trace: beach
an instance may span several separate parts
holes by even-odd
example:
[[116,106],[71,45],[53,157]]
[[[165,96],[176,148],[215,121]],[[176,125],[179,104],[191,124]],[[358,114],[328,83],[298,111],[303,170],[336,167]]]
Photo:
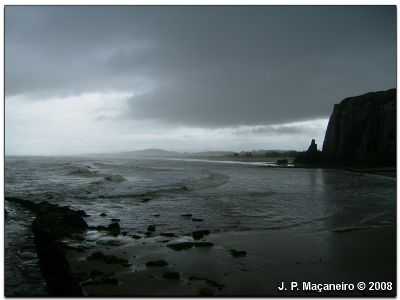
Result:
[[[388,177],[337,170],[265,167],[257,164],[243,164],[209,161],[104,159],[72,158],[42,159],[10,159],[6,165],[6,209],[8,213],[6,221],[6,240],[9,245],[6,278],[6,293],[15,296],[12,284],[18,285],[18,280],[31,287],[41,286],[43,281],[49,286],[48,276],[43,271],[43,264],[62,275],[52,276],[53,292],[67,281],[82,296],[272,296],[298,295],[317,296],[371,295],[390,296],[395,295],[395,202],[396,180]],[[355,284],[360,282],[382,282],[393,284],[390,289],[377,291],[365,289],[323,291],[311,289],[312,284]],[[45,278],[7,277],[19,273],[13,267],[13,254],[33,264]],[[35,247],[15,242],[22,225],[29,233],[32,220],[36,220]],[[54,243],[55,251],[43,255],[41,244]],[[21,211],[32,216],[20,221]],[[67,268],[60,267],[59,261],[67,261]],[[25,247],[23,251],[15,252],[13,247]],[[287,290],[278,290],[283,281]],[[78,228],[65,229],[76,223]],[[291,290],[292,281],[299,285]]]

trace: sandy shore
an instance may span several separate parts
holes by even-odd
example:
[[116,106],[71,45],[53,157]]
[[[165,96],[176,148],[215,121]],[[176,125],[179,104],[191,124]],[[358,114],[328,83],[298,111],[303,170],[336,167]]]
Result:
[[[313,283],[351,283],[377,281],[395,283],[395,232],[393,228],[379,228],[337,232],[328,232],[302,233],[297,230],[260,231],[223,233],[206,235],[202,240],[213,243],[212,247],[193,247],[178,251],[171,249],[168,245],[181,242],[195,242],[190,236],[177,238],[161,236],[156,232],[150,237],[135,239],[127,235],[114,237],[94,231],[88,231],[86,242],[76,244],[77,248],[68,250],[67,255],[73,274],[81,283],[84,294],[88,296],[196,296],[200,295],[233,296],[248,296],[331,295],[339,296],[352,295],[357,296],[368,295],[391,296],[395,295],[395,285],[392,290],[379,292],[366,290],[320,292],[302,290],[302,283],[309,281]],[[283,280],[288,285],[293,281],[298,282],[300,290],[277,290]],[[121,258],[120,262],[107,262],[102,257],[93,259],[93,253],[100,251],[106,257]],[[232,249],[247,252],[236,257],[231,254]],[[148,266],[148,262],[155,262],[161,266]]]

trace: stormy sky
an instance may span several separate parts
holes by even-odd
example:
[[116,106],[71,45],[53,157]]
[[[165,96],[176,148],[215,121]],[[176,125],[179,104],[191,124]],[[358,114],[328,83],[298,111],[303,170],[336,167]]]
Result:
[[182,151],[274,149],[305,149],[314,137],[321,146],[328,118],[334,104],[346,97],[396,87],[396,6],[145,6],[7,6],[5,12],[5,42],[6,154],[69,154],[122,151],[149,148],[159,148]]

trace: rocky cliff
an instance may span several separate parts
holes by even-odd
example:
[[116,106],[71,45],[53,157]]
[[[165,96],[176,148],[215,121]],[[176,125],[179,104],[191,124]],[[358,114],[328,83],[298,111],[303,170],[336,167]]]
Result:
[[329,121],[323,145],[323,153],[324,161],[335,163],[343,164],[385,165],[395,165],[396,161],[396,89],[386,90],[388,91],[372,92],[359,96],[347,98],[335,106]]

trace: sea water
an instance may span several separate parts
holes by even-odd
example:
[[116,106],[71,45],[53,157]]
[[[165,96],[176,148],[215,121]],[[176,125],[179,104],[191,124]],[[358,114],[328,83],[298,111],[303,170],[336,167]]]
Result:
[[[18,197],[38,202],[45,201],[84,210],[90,216],[85,219],[89,225],[108,225],[113,217],[120,219],[121,230],[132,234],[146,230],[148,225],[156,225],[158,232],[174,232],[180,234],[191,232],[194,226],[190,219],[182,218],[181,214],[189,214],[204,221],[196,223],[196,228],[204,228],[214,232],[294,229],[302,232],[348,230],[374,227],[395,226],[396,182],[394,178],[353,173],[341,170],[326,169],[272,168],[274,163],[179,159],[146,159],[99,157],[7,157],[5,167],[5,197]],[[35,296],[46,295],[46,286],[40,273],[30,225],[34,217],[31,212],[9,201],[5,201],[5,207],[8,213],[5,222],[5,287],[7,296]]]

